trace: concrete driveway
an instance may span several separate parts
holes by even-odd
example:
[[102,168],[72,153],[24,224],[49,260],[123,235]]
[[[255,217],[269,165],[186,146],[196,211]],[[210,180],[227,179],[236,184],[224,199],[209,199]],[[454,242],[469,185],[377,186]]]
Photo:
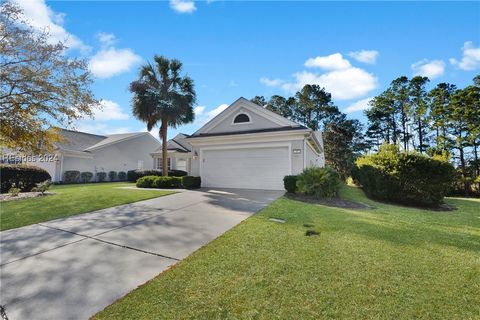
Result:
[[185,191],[176,194],[33,225],[0,233],[0,304],[5,306],[10,320],[33,319],[86,319],[116,300],[187,256],[281,196],[284,192],[251,190],[203,190],[197,191]]

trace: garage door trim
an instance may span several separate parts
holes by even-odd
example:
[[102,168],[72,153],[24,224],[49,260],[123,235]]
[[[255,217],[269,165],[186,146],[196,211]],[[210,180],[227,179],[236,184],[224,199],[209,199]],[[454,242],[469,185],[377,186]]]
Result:
[[204,160],[203,153],[204,151],[217,150],[230,150],[247,149],[267,147],[271,148],[278,147],[287,147],[288,157],[288,174],[291,175],[292,169],[292,158],[291,154],[292,150],[291,149],[292,147],[291,142],[287,143],[283,142],[277,142],[279,143],[272,142],[274,143],[251,143],[237,144],[217,146],[205,147],[201,147],[199,151],[200,151],[200,155],[199,160],[200,160],[199,171],[200,176],[203,176],[203,158]]

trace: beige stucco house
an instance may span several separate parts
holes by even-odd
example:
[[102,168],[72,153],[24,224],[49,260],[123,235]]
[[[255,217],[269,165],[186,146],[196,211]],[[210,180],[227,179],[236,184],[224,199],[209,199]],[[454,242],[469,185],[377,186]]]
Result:
[[[305,168],[311,166],[324,166],[325,162],[323,148],[322,135],[253,103],[245,98],[240,98],[197,131],[189,136],[181,134],[170,140],[168,144],[169,165],[171,169],[178,169],[187,171],[191,175],[202,177],[202,187],[240,188],[277,190],[283,190],[283,179],[284,175],[298,174]],[[156,168],[161,169],[161,147],[152,154]]]

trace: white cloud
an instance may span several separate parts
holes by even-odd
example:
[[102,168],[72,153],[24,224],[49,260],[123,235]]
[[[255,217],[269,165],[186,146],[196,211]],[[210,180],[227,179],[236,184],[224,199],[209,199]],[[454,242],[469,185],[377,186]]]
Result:
[[336,53],[326,56],[316,56],[318,57],[308,59],[305,63],[306,67],[312,68],[316,67],[329,70],[335,70],[346,69],[352,67],[349,61],[343,58],[342,54],[338,53]]
[[422,76],[427,77],[431,79],[434,79],[443,75],[445,70],[445,62],[441,60],[434,60],[430,61],[426,59],[417,62],[411,65],[413,71],[415,76]]
[[179,13],[192,13],[197,9],[193,0],[170,0],[170,7],[175,11]]
[[131,49],[117,49],[113,47],[104,48],[99,51],[90,59],[89,64],[89,68],[94,75],[99,78],[108,78],[130,70],[134,66],[142,60],[139,56],[134,53]]
[[261,79],[260,77],[260,83],[261,83],[269,87],[274,87],[279,86],[285,83],[285,81],[280,79],[271,79],[266,77],[262,77]]
[[331,93],[334,99],[343,100],[358,98],[366,94],[377,87],[377,79],[373,74],[369,73],[362,69],[354,67],[342,70],[336,70],[323,74],[319,74],[305,71],[293,74],[295,81],[293,82],[283,84],[282,87],[285,91],[292,93],[299,90],[306,84],[315,84],[325,88],[325,90]]
[[100,135],[106,135],[123,133],[136,132],[128,127],[116,127],[109,124],[104,123],[100,122],[80,122],[75,126],[75,130],[88,133]]
[[116,38],[114,34],[110,33],[101,32],[96,35],[97,38],[103,46],[109,47],[114,45],[116,41]]
[[355,102],[348,106],[344,111],[347,114],[359,111],[367,110],[370,107],[369,104],[373,97],[369,97]]
[[25,17],[34,29],[41,31],[47,31],[49,34],[48,42],[54,44],[62,41],[69,49],[78,49],[83,53],[89,52],[91,48],[83,43],[80,39],[66,30],[63,25],[65,15],[62,13],[55,13],[51,8],[47,6],[44,0],[14,0],[22,9]]
[[462,58],[459,62],[457,59],[451,58],[450,61],[451,64],[456,66],[461,69],[467,71],[474,70],[480,68],[480,47],[474,47],[473,42],[467,40],[462,48],[463,54]]
[[203,125],[212,119],[226,109],[229,105],[227,104],[222,104],[217,107],[209,111],[206,111],[206,107],[204,106],[199,106],[195,107],[194,111],[195,113],[195,118],[194,125],[199,125],[199,126]]
[[102,99],[100,102],[100,108],[94,108],[94,120],[124,120],[129,118],[128,114],[124,112],[116,102],[110,100]]
[[375,50],[363,50],[359,51],[349,52],[348,55],[357,61],[369,64],[375,64],[377,58],[379,54],[379,52]]

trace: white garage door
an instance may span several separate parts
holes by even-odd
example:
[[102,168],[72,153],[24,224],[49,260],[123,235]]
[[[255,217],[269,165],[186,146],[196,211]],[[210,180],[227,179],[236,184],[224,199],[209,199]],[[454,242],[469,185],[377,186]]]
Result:
[[272,147],[268,148],[258,148],[218,150],[206,150],[202,152],[201,167],[202,186],[207,187],[237,188],[254,189],[277,190],[283,190],[283,176],[290,174],[289,152],[287,147]]

